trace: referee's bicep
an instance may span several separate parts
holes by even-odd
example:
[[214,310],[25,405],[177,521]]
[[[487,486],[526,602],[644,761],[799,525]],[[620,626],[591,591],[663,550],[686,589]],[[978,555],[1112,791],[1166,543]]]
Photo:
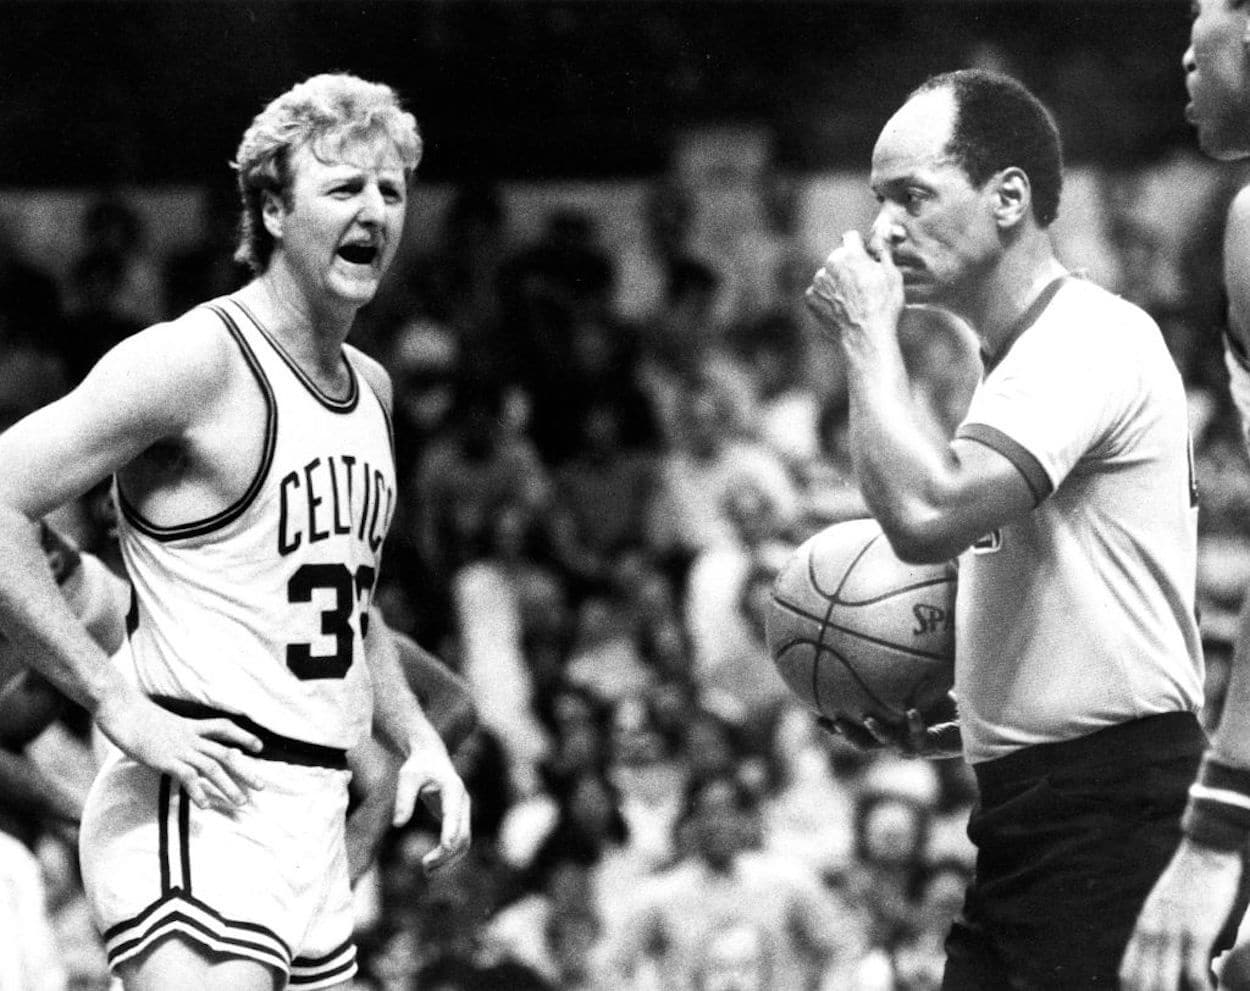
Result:
[[1029,512],[1050,493],[1049,480],[1035,459],[1022,446],[1007,444],[1005,435],[970,436],[964,428],[952,442],[951,450],[958,463],[957,477],[963,493],[959,500],[964,517],[962,530],[967,542],[965,547],[997,528]]
[[921,514],[921,521],[905,535],[892,534],[890,540],[896,554],[905,561],[932,562],[952,559],[1001,526],[1028,513],[1039,501],[1027,477],[1012,459],[995,447],[982,441],[960,436],[951,442],[946,468],[925,495],[926,510]]

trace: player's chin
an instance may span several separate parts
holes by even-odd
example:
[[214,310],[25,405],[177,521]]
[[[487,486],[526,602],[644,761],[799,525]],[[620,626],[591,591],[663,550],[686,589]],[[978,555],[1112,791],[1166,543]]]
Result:
[[332,292],[341,299],[362,306],[371,302],[376,293],[381,280],[380,273],[370,268],[362,272],[353,271],[337,273],[331,281]]
[[1198,143],[1203,153],[1215,160],[1229,162],[1250,158],[1250,135],[1242,134],[1232,137],[1222,134],[1215,128],[1198,124]]

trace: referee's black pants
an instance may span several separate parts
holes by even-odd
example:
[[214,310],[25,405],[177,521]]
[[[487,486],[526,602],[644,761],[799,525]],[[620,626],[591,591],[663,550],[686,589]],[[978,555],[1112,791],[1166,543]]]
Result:
[[[974,766],[979,788],[979,802],[969,820],[968,833],[977,848],[975,873],[961,913],[949,932],[943,991],[1075,991],[1117,988],[1119,963],[1142,904],[1179,843],[1181,814],[1206,744],[1205,735],[1192,713],[1173,713],[1136,719],[1074,740],[1035,746]],[[1239,913],[1235,912],[1219,950],[1231,943]]]

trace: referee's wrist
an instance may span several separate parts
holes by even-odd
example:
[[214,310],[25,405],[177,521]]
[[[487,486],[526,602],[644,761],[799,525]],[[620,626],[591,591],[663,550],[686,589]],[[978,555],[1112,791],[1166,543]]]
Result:
[[1250,843],[1250,769],[1234,767],[1220,762],[1208,754],[1203,760],[1197,779],[1190,788],[1188,802],[1182,818],[1182,829],[1187,838],[1197,845],[1224,851],[1241,851]]

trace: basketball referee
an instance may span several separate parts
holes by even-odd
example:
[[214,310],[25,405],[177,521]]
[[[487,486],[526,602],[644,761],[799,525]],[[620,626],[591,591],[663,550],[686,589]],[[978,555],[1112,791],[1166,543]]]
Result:
[[[926,80],[885,125],[872,154],[871,187],[881,205],[867,246],[856,232],[847,233],[807,289],[807,302],[846,363],[851,405],[851,448],[862,494],[900,557],[918,562],[959,558],[956,671],[957,735],[912,713],[903,728],[867,723],[871,741],[915,755],[946,756],[953,735],[976,772],[980,799],[968,828],[977,849],[976,874],[946,942],[945,991],[1111,988],[1138,909],[1179,841],[1181,809],[1206,741],[1195,714],[1202,702],[1202,661],[1194,611],[1197,513],[1183,384],[1155,324],[1143,311],[1069,272],[1056,256],[1048,229],[1058,213],[1062,179],[1061,142],[1047,109],[1018,82],[989,72],[959,71]],[[934,444],[918,423],[898,343],[898,318],[907,304],[941,307],[972,325],[981,343],[984,371],[963,422],[950,444]],[[842,732],[865,743],[863,729],[843,723]]]

